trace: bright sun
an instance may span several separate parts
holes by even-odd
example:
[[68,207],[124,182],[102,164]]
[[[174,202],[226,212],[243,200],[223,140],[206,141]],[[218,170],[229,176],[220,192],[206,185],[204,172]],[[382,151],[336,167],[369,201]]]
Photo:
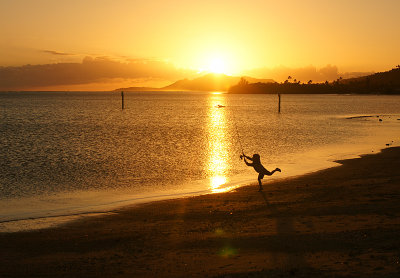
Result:
[[226,64],[223,60],[223,59],[219,57],[215,57],[211,59],[210,58],[208,69],[208,71],[215,73],[226,73],[227,69]]
[[228,60],[223,56],[217,55],[213,56],[212,56],[207,59],[205,59],[204,63],[203,70],[209,72],[221,74],[230,74],[230,68],[228,64]]
[[216,50],[208,49],[205,46],[205,49],[194,56],[196,60],[192,61],[192,67],[200,72],[221,74],[232,75],[237,74],[237,63],[236,59],[237,55],[233,55],[229,49]]

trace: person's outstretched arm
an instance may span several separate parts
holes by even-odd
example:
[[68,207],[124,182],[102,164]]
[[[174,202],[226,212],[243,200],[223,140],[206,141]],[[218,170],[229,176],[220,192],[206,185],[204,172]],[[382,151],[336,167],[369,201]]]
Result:
[[243,156],[246,160],[246,158],[251,161],[253,161],[252,157],[250,157],[246,155],[243,153]]
[[244,155],[244,161],[247,166],[253,166],[253,163],[251,163],[247,162],[246,158],[250,158]]

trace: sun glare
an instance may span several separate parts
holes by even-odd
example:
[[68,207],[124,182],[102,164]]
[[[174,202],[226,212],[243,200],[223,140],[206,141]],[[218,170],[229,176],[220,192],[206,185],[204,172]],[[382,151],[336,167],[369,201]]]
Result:
[[210,59],[208,71],[215,73],[226,73],[227,69],[226,67],[226,63],[224,63],[223,59],[219,57],[215,57],[215,58]]
[[210,73],[232,75],[239,75],[242,69],[241,62],[241,51],[237,50],[236,51],[233,43],[212,42],[208,41],[203,43],[199,42],[199,46],[192,49],[193,53],[187,57],[180,66],[190,68],[196,70],[200,73]]
[[203,60],[203,65],[201,68],[202,71],[219,74],[232,74],[232,70],[230,65],[230,61],[223,55],[214,55],[208,57]]

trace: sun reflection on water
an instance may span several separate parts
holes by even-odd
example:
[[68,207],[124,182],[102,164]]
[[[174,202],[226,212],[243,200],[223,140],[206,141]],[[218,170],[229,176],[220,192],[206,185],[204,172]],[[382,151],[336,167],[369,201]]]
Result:
[[210,183],[211,187],[213,190],[217,190],[219,187],[227,182],[227,178],[223,176],[212,176],[210,179]]
[[226,109],[226,100],[223,94],[211,94],[209,100],[210,103],[208,117],[209,120],[208,125],[209,151],[208,149],[209,156],[208,169],[208,173],[210,181],[210,188],[214,193],[224,191],[224,189],[220,187],[228,182],[227,171],[229,167],[229,145],[227,120]]

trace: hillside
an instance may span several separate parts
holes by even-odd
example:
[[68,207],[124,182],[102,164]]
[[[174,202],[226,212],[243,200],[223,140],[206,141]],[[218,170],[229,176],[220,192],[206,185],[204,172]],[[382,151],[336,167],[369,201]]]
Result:
[[160,89],[161,88],[145,87],[129,87],[125,88],[118,88],[113,91],[122,91],[129,92],[138,91],[142,92],[147,91],[159,91]]
[[229,93],[260,94],[274,94],[278,93],[297,94],[335,94],[339,93],[348,94],[352,93],[365,94],[400,94],[400,66],[398,66],[391,70],[362,77],[346,79],[339,79],[333,82],[300,84],[300,82],[291,82],[287,81],[283,83],[264,83],[260,82],[251,84],[242,80],[241,82],[231,87],[228,91]]
[[368,87],[376,88],[381,87],[394,87],[399,88],[400,86],[400,66],[397,66],[397,67],[389,71],[376,73],[371,75],[355,78],[346,79],[341,81],[342,84],[356,85],[357,84],[364,84]]
[[[186,79],[179,80],[167,86],[160,88],[137,87],[119,88],[114,91],[226,91],[240,81],[241,77],[230,76],[222,74],[216,74],[210,73],[192,80]],[[242,77],[250,83],[262,82],[265,83],[271,83],[275,81],[271,79],[258,79],[250,77]]]
[[[232,86],[236,84],[240,81],[241,77],[229,76],[222,74],[213,74],[211,73],[192,80],[184,79],[176,82],[161,89],[166,90],[180,90],[203,91],[226,91]],[[275,82],[270,79],[257,79],[249,77],[242,77],[250,83],[260,82],[267,83]]]

